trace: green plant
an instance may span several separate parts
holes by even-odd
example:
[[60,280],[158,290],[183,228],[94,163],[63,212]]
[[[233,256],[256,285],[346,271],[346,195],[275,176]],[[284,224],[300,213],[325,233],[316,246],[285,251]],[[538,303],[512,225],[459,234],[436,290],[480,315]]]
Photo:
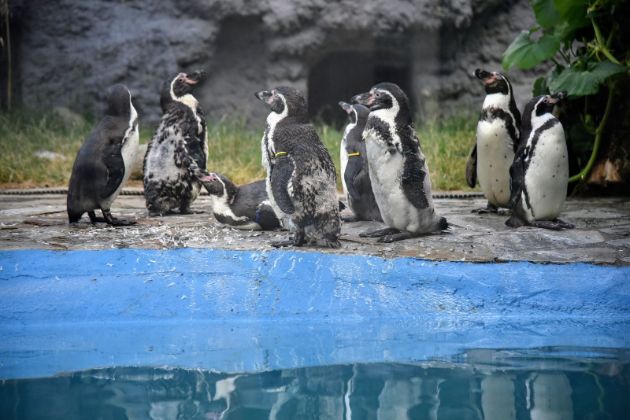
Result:
[[565,91],[569,94],[571,114],[578,117],[570,120],[564,126],[575,149],[590,149],[590,156],[579,172],[570,178],[569,182],[582,181],[587,178],[598,156],[618,91],[617,82],[626,82],[630,73],[630,58],[627,31],[624,25],[628,17],[628,2],[621,0],[535,0],[531,2],[538,25],[520,33],[504,53],[503,66],[506,70],[515,66],[521,69],[529,69],[545,62],[552,62],[553,66],[546,76],[537,79],[532,94],[537,95],[552,91]]

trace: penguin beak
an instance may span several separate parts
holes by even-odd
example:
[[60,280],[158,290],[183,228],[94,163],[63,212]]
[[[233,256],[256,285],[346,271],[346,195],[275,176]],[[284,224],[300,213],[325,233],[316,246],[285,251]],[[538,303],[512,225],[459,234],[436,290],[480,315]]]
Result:
[[200,177],[199,176],[199,181],[201,181],[203,183],[216,181],[217,179],[217,175],[214,173],[208,173],[207,175]]
[[484,83],[484,85],[488,85],[493,83],[495,82],[497,78],[497,74],[493,72],[492,73],[481,69],[476,69],[474,73],[474,75]]
[[350,114],[352,111],[352,106],[346,102],[340,101],[339,104],[342,109],[348,114]]
[[551,104],[555,104],[563,100],[568,96],[566,91],[561,91],[557,92],[550,95],[548,95],[546,102]]
[[206,78],[206,73],[203,71],[196,71],[190,74],[182,73],[180,73],[180,75],[181,79],[187,84],[191,86],[195,85],[201,81]]
[[368,93],[359,94],[352,97],[352,102],[356,104],[360,104],[369,107],[374,103],[374,97],[370,92],[366,92]]
[[271,91],[261,90],[263,91],[256,92],[255,95],[258,99],[268,104],[271,104],[273,96],[273,94]]

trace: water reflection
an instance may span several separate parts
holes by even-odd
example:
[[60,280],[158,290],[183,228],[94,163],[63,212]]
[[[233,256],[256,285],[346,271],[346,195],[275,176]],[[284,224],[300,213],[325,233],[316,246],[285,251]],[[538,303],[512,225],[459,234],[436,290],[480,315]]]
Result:
[[538,349],[523,351],[506,350],[502,351],[474,350],[462,355],[456,361],[423,363],[415,365],[387,363],[313,367],[237,375],[180,369],[124,367],[78,372],[51,378],[3,381],[0,385],[0,419],[58,418],[63,419],[398,419],[475,419],[500,420],[623,419],[630,413],[630,372],[628,352],[598,350],[554,349]]

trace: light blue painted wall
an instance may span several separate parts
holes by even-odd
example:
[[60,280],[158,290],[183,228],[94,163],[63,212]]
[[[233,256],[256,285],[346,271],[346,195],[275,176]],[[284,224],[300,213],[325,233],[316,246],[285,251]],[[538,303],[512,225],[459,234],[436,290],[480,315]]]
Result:
[[65,371],[119,365],[171,366],[212,369],[224,372],[238,372],[341,363],[388,361],[400,362],[452,357],[470,348],[526,348],[554,345],[600,348],[630,348],[630,267],[517,263],[485,264],[428,261],[405,258],[389,260],[374,257],[283,251],[258,253],[209,249],[139,250],[126,249],[95,251],[0,251],[0,378],[43,376]]

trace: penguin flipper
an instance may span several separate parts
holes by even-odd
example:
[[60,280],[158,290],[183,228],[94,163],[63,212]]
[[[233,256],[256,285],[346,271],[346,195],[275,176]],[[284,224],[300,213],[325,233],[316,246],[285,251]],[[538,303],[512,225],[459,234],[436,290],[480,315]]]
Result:
[[512,210],[516,206],[523,190],[525,173],[525,161],[527,153],[527,148],[522,146],[517,153],[509,171],[510,175],[510,197],[509,206]]
[[292,159],[285,157],[276,160],[276,162],[271,171],[271,186],[273,197],[276,203],[282,211],[287,214],[292,214],[296,211],[294,205],[288,190],[290,185],[294,170]]
[[363,163],[361,159],[353,158],[355,159],[349,159],[347,163],[344,175],[344,179],[348,190],[348,194],[355,199],[359,198],[362,185],[362,180],[360,176],[363,167]]
[[95,168],[106,175],[106,179],[105,184],[102,189],[98,189],[101,191],[100,198],[103,199],[110,197],[118,188],[123,181],[125,170],[125,166],[122,154],[122,138],[117,141],[112,142],[109,146],[105,148],[103,162],[104,168]]
[[272,230],[280,227],[280,223],[272,207],[266,202],[262,202],[257,206],[255,216],[255,222],[258,223],[263,230]]
[[203,153],[203,148],[198,144],[200,143],[196,138],[188,136],[180,140],[181,143],[175,148],[174,157],[176,166],[186,169],[189,175],[193,180],[207,175],[205,160],[205,153]]
[[466,180],[469,187],[474,188],[476,184],[477,180],[477,147],[476,143],[475,143],[469,155],[466,165]]
[[403,191],[406,197],[411,203],[415,207],[419,209],[424,209],[429,207],[427,196],[431,191],[424,191],[424,181],[427,175],[425,167],[424,161],[417,157],[409,156],[405,161],[403,175],[401,181]]

